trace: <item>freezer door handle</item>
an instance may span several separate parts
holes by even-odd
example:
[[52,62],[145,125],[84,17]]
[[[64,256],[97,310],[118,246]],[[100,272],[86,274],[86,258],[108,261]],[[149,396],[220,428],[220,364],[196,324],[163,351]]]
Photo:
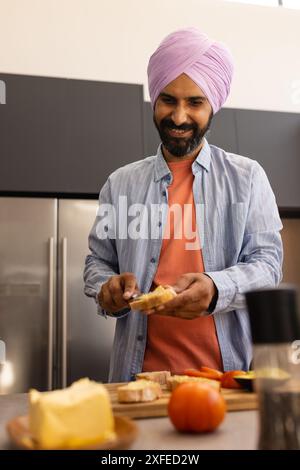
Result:
[[49,266],[48,293],[49,293],[48,304],[48,375],[47,380],[48,390],[52,390],[53,386],[53,380],[52,382],[53,372],[53,329],[54,307],[54,239],[52,236],[49,240],[49,260],[48,258]]
[[62,387],[67,387],[67,239],[65,236],[62,240],[62,370],[61,368],[62,375],[61,377]]

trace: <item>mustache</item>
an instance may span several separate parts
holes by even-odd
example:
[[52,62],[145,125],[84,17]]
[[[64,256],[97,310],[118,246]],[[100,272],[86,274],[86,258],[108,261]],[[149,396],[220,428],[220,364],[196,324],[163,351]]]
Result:
[[165,119],[161,121],[160,126],[163,129],[169,128],[170,129],[174,129],[180,131],[196,130],[197,126],[190,124],[183,124],[179,126],[175,125],[175,124],[172,120],[168,119]]

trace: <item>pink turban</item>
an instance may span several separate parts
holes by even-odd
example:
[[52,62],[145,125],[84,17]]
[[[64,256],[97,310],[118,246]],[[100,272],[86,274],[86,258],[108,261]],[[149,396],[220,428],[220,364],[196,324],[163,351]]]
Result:
[[148,66],[148,73],[149,91],[151,102],[153,108],[158,97],[162,90],[171,82],[183,73],[189,76],[201,89],[208,99],[212,107],[214,115],[220,109],[228,97],[233,73],[233,59],[231,53],[223,44],[216,42],[210,40],[207,35],[201,32],[197,28],[192,27],[176,31],[168,35],[161,43],[157,49],[150,58]]

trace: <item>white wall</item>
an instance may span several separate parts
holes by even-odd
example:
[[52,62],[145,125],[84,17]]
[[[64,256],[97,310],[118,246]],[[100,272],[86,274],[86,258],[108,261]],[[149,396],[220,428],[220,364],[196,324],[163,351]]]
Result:
[[0,72],[61,77],[132,83],[141,83],[145,85],[145,99],[148,99],[146,68],[149,57],[165,35],[180,27],[197,26],[213,38],[225,42],[231,49],[235,57],[236,67],[231,95],[226,104],[227,107],[300,112],[300,11],[296,10],[230,3],[219,0],[0,0]]

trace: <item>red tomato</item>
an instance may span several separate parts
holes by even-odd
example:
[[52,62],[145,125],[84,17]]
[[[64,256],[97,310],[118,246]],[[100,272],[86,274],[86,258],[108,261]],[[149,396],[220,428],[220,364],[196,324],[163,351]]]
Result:
[[226,406],[224,398],[219,392],[208,385],[194,382],[180,384],[172,393],[168,406],[168,414],[172,423],[178,431],[207,432],[212,431],[218,427],[225,417],[226,411]]
[[225,388],[238,389],[242,388],[240,384],[234,380],[234,376],[243,375],[247,374],[246,373],[245,371],[236,370],[234,371],[228,371],[223,374],[221,381],[221,387]]

